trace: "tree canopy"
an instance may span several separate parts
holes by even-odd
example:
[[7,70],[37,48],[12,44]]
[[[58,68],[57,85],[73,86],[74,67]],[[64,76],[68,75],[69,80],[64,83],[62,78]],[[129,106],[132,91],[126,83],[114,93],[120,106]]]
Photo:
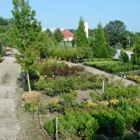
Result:
[[9,28],[10,20],[11,19],[6,19],[2,17],[0,17],[0,41],[2,46],[6,46],[7,45],[9,40],[8,37],[7,32]]
[[126,30],[126,26],[125,25],[122,21],[116,20],[114,21],[110,21],[104,28],[105,32],[105,36],[107,40],[110,44],[111,46],[117,43],[120,43],[122,39],[124,36]]
[[10,23],[10,19],[6,19],[2,17],[0,17],[0,25],[5,26],[6,26]]
[[47,33],[48,37],[51,37],[53,35],[50,29],[48,27],[45,32]]

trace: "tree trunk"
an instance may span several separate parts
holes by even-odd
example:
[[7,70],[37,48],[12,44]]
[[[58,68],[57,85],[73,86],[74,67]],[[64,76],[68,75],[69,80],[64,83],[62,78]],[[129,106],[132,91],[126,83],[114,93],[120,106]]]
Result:
[[30,79],[29,74],[27,69],[26,74],[27,78],[28,86],[29,93],[31,93],[31,88],[30,83]]

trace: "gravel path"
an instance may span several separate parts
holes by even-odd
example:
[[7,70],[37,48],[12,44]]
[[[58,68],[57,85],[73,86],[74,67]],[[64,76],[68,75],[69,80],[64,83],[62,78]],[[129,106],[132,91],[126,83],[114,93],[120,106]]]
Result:
[[37,114],[33,116],[31,116],[28,112],[24,112],[24,109],[22,105],[22,101],[21,97],[23,92],[23,89],[21,83],[22,78],[21,75],[21,68],[19,64],[15,63],[15,57],[8,51],[4,57],[3,56],[4,60],[1,64],[0,62],[0,140],[45,140],[45,138],[40,129],[40,127],[38,124],[37,118]]
[[8,56],[4,57],[5,60],[1,63],[0,64],[0,111],[0,120],[1,118],[0,125],[0,138],[4,140],[9,140],[11,139],[16,140],[16,136],[17,136],[20,130],[20,126],[15,114],[16,110],[15,111],[16,104],[16,100],[20,97],[16,90],[18,88],[16,83],[17,83],[16,81],[18,78],[20,74],[20,67],[18,64],[14,64],[15,58],[7,53],[6,55]]

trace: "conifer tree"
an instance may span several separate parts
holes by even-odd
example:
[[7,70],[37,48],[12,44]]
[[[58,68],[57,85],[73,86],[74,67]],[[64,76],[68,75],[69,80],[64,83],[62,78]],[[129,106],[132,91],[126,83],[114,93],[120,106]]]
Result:
[[100,22],[98,25],[98,27],[95,32],[94,42],[92,47],[94,56],[97,57],[101,57],[101,54],[103,54],[102,50],[99,49],[103,49],[106,53],[107,54],[103,57],[108,56],[108,51],[106,47],[107,43],[104,36],[104,31]]
[[83,18],[81,17],[79,21],[79,24],[76,34],[75,42],[77,47],[83,47],[81,46],[86,47],[88,46],[88,41],[86,37],[85,29],[84,22]]
[[135,64],[140,66],[140,37],[137,41],[135,48],[132,55],[132,64]]
[[104,45],[102,45],[99,51],[98,56],[100,58],[109,58],[109,54],[108,51]]
[[28,84],[29,92],[31,92],[30,84],[29,71],[31,68],[32,64],[33,64],[35,59],[39,52],[38,45],[38,41],[41,41],[41,38],[39,38],[39,34],[41,31],[41,24],[35,19],[35,15],[36,13],[33,9],[31,12],[31,8],[29,5],[29,1],[25,0],[12,0],[14,7],[12,11],[13,17],[11,20],[11,27],[9,31],[10,39],[11,37],[11,42],[13,47],[17,48],[19,55],[17,55],[17,60],[21,65],[22,68],[26,73]]
[[54,34],[53,34],[56,41],[59,43],[62,41],[63,41],[64,36],[61,30],[59,29],[61,28],[57,28],[54,32]]
[[126,52],[122,49],[120,53],[119,60],[125,63],[127,63],[129,60],[129,58]]

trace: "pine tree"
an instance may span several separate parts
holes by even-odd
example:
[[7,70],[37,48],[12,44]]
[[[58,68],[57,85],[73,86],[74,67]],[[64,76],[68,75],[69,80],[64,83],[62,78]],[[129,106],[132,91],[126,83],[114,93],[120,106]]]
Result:
[[140,66],[140,37],[137,41],[135,48],[132,55],[132,64],[135,64]]
[[54,34],[53,34],[56,41],[59,43],[62,41],[63,41],[64,36],[60,29],[61,28],[57,28],[54,32]]
[[81,17],[79,21],[79,24],[76,34],[75,42],[77,47],[87,47],[88,45],[88,41],[86,37],[85,29],[84,22],[83,18]]
[[9,31],[9,34],[11,38],[11,42],[13,47],[17,48],[19,55],[17,55],[17,60],[21,65],[22,68],[26,73],[28,84],[29,92],[31,92],[30,84],[29,71],[31,68],[32,64],[33,64],[35,59],[39,52],[38,46],[38,42],[40,38],[38,38],[41,31],[41,24],[34,18],[36,13],[33,9],[33,11],[31,11],[31,7],[29,6],[29,2],[25,0],[12,0],[13,6],[14,4],[14,8],[12,11],[13,17],[11,20],[11,27]]
[[127,63],[129,60],[129,58],[126,52],[122,49],[120,53],[119,59],[121,59],[119,60],[125,63]]
[[[104,36],[104,31],[100,22],[98,25],[98,27],[95,32],[94,42],[92,47],[94,56],[97,57],[101,57],[101,55],[102,53],[103,55],[102,50],[99,49],[102,49],[106,52],[108,52],[107,48],[106,47],[107,43]],[[105,57],[106,56],[108,56],[108,53],[106,53]]]

